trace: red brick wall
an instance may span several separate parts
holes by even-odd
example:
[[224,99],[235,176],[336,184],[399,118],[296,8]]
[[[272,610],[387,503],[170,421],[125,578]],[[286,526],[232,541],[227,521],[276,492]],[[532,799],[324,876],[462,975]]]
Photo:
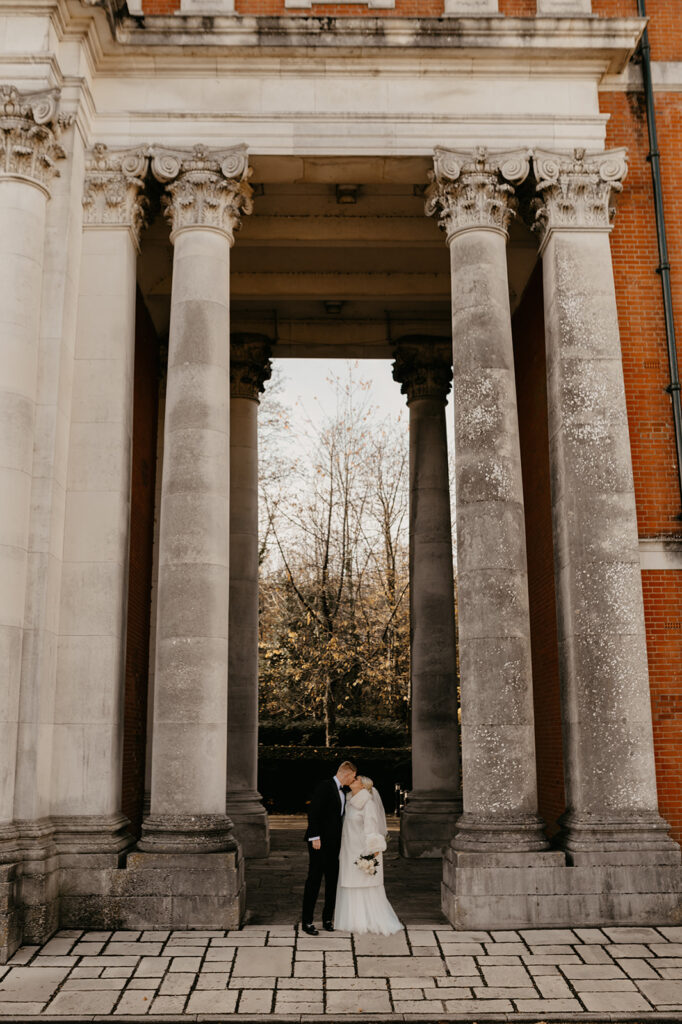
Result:
[[549,463],[549,450],[542,278],[541,267],[539,263],[513,319],[513,328],[526,525],[537,770],[540,813],[547,823],[549,834],[555,833],[557,819],[565,809],[554,572]]
[[144,794],[151,583],[158,404],[158,340],[145,306],[138,292],[136,316],[131,519],[127,623],[122,794],[122,811],[131,820],[133,833],[139,837]]

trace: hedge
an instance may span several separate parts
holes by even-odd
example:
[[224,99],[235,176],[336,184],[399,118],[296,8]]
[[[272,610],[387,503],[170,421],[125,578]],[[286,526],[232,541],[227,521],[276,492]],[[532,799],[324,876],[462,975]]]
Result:
[[333,774],[340,762],[347,759],[356,763],[360,772],[372,778],[382,797],[387,813],[393,813],[395,806],[395,783],[408,790],[411,784],[411,747],[337,747],[331,748],[307,746],[259,745],[258,787],[268,811],[276,813],[304,813],[311,794],[320,780]]

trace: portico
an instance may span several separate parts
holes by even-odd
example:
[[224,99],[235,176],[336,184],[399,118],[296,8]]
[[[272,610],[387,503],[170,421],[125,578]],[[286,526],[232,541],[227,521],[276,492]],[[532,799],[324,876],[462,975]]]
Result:
[[[30,74],[18,58],[0,115],[5,158],[0,174],[0,272],[14,303],[6,307],[8,343],[0,348],[1,409],[0,463],[10,515],[2,517],[0,602],[7,663],[1,767],[0,872],[7,896],[0,908],[3,957],[21,941],[42,942],[55,927],[238,927],[245,906],[243,857],[268,854],[268,823],[257,787],[257,416],[271,355],[389,357],[409,405],[413,784],[402,823],[401,846],[406,856],[443,856],[443,910],[457,928],[672,922],[680,898],[680,853],[658,813],[633,486],[609,240],[612,199],[626,185],[627,155],[604,149],[604,121],[596,103],[598,81],[623,67],[638,40],[640,20],[573,18],[560,34],[547,18],[525,27],[507,18],[465,18],[452,30],[396,18],[380,27],[344,18],[327,31],[318,19],[280,19],[276,26],[215,16],[208,33],[200,17],[120,21],[113,37],[103,10],[55,1],[54,12],[33,11],[25,29],[39,56]],[[539,815],[525,521],[511,319],[539,259],[544,282],[547,398],[567,803],[562,834],[552,849]],[[136,290],[167,353],[157,530],[149,749],[152,803],[138,838],[127,833],[121,794],[128,567]],[[450,382],[455,421],[462,779],[455,679],[455,626],[445,419]],[[60,95],[42,32],[59,11],[78,41],[57,49],[65,83]],[[52,445],[43,459],[39,408],[48,375],[56,374]],[[49,600],[38,601],[46,583],[30,560],[44,548],[50,564]],[[49,242],[67,210],[72,228],[65,252]],[[71,62],[79,46],[91,61],[79,86]],[[63,307],[61,335],[49,345],[44,328]],[[29,657],[37,629],[49,632],[39,660]]]

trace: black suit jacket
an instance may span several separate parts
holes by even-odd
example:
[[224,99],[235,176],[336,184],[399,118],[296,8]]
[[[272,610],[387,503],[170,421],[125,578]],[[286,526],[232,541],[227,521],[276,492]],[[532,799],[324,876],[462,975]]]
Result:
[[312,796],[308,810],[308,826],[305,833],[305,840],[319,836],[321,840],[323,850],[340,849],[343,820],[341,796],[333,777],[319,783]]

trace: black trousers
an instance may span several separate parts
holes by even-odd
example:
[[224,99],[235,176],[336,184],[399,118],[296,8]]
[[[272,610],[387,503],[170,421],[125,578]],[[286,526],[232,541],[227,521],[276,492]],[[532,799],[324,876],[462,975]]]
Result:
[[303,924],[313,923],[315,906],[318,897],[323,876],[325,881],[325,897],[322,917],[324,922],[333,920],[336,898],[336,892],[339,870],[339,856],[340,846],[326,844],[319,850],[313,850],[312,842],[308,841],[309,869],[304,889],[302,916]]

